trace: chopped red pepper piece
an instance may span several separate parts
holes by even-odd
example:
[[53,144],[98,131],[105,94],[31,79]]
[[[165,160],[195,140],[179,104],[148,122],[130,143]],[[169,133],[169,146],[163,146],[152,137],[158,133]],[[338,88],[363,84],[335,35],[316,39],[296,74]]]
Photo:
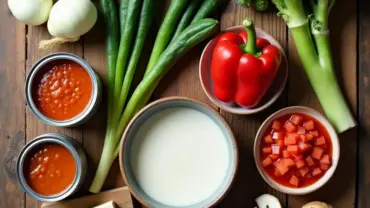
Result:
[[273,129],[278,131],[281,130],[281,122],[277,120],[275,120],[272,125],[272,127]]
[[310,121],[305,122],[303,125],[305,129],[309,131],[314,130],[314,121],[312,120],[308,120]]
[[314,147],[312,151],[312,157],[317,160],[320,160],[324,151],[323,149],[318,147]]
[[266,167],[272,164],[273,161],[272,160],[270,157],[266,157],[262,162],[263,167]]
[[299,183],[299,179],[294,175],[293,174],[290,180],[290,184],[292,184],[294,186],[298,187]]
[[304,160],[300,160],[296,162],[296,166],[298,169],[304,166],[305,166],[305,164]]
[[287,121],[284,125],[284,129],[285,128],[287,132],[292,133],[296,131],[296,127],[291,121]]
[[314,164],[315,166],[315,164],[311,156],[309,156],[306,158],[306,162],[309,167],[312,167]]
[[292,115],[290,119],[294,124],[298,126],[302,124],[303,120],[303,117],[298,115]]
[[324,136],[320,136],[322,137],[318,137],[315,141],[315,145],[318,146],[325,145],[326,144],[326,140]]

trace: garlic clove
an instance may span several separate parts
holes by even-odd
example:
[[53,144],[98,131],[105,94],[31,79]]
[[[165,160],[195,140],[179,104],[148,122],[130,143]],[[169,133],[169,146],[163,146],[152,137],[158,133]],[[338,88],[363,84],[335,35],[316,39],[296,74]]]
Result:
[[276,197],[269,194],[264,194],[260,196],[255,200],[258,206],[258,208],[281,208],[281,205],[279,201]]

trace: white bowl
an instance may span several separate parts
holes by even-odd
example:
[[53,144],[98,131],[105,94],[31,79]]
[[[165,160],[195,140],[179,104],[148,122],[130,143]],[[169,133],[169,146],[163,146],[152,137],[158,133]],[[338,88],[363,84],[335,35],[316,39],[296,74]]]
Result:
[[[214,96],[213,91],[213,84],[210,73],[212,58],[213,51],[215,47],[218,40],[219,36],[213,39],[207,44],[202,53],[199,65],[199,75],[202,87],[207,96],[214,104],[222,109],[231,113],[244,115],[257,113],[267,108],[273,104],[278,98],[282,93],[287,81],[288,75],[288,63],[287,58],[283,49],[277,40],[263,30],[256,28],[257,37],[264,38],[279,49],[282,57],[282,61],[279,69],[275,79],[262,99],[256,107],[250,108],[242,107],[234,103],[226,103],[219,100]],[[242,26],[236,26],[227,29],[221,33],[228,32],[232,32],[239,33],[245,31],[245,28]]]
[[[340,149],[339,140],[336,132],[332,125],[328,122],[326,118],[318,112],[310,108],[299,106],[295,106],[291,107],[288,107],[278,111],[273,114],[265,120],[259,129],[255,138],[254,147],[254,157],[257,168],[259,172],[267,184],[279,191],[287,194],[296,195],[302,195],[310,193],[315,191],[322,187],[331,178],[335,171],[337,167],[340,155]],[[308,115],[314,118],[322,124],[326,129],[331,139],[332,145],[332,165],[318,181],[309,186],[301,188],[293,188],[284,186],[278,183],[269,176],[264,169],[261,163],[260,156],[260,145],[265,133],[272,122],[276,119],[288,114],[292,114],[295,113],[300,113]]]

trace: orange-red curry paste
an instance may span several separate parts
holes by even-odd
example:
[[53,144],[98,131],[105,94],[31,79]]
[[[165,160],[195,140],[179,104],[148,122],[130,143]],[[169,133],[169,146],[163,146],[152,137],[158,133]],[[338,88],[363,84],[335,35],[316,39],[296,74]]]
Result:
[[45,66],[44,74],[36,80],[34,87],[38,89],[33,89],[34,95],[34,101],[41,113],[50,118],[56,120],[65,120],[70,119],[81,113],[85,108],[89,102],[92,90],[92,84],[91,79],[87,71],[79,64],[68,60],[63,60]]
[[26,179],[27,183],[32,190],[39,194],[47,196],[57,194],[63,191],[69,187],[74,180],[76,173],[76,164],[74,159],[70,151],[63,146],[59,144],[53,143],[44,144],[37,147],[29,153],[24,164],[24,175]]

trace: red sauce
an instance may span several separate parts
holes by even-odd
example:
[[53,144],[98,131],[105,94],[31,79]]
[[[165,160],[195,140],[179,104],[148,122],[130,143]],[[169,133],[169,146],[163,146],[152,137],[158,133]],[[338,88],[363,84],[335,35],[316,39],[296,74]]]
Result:
[[312,117],[304,114],[291,114],[279,118],[271,124],[264,136],[260,150],[261,160],[263,166],[268,175],[274,180],[280,184],[288,187],[297,188],[306,187],[318,181],[331,166],[332,150],[332,146],[331,139],[327,130],[321,123]]
[[56,120],[65,120],[70,119],[81,113],[89,103],[92,91],[92,84],[91,79],[87,71],[80,65],[72,61],[66,60],[58,61],[45,66],[41,72],[45,72],[35,80],[36,80],[33,91],[34,102],[41,113],[50,118]]
[[63,191],[69,187],[72,183],[75,177],[76,173],[76,164],[74,159],[70,151],[63,146],[55,143],[51,143],[49,144],[44,144],[37,147],[29,153],[27,157],[23,168],[24,170],[24,174],[27,183],[32,190],[39,194],[47,196],[57,194]]

